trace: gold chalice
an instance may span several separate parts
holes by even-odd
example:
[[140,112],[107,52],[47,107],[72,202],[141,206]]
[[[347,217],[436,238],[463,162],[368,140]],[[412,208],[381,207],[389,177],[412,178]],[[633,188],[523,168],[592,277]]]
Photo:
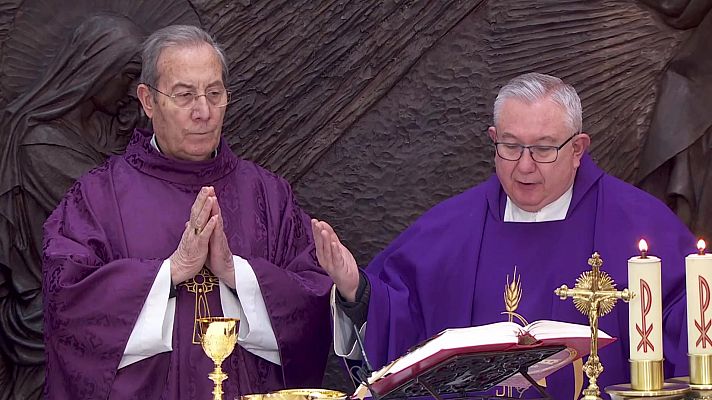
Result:
[[233,351],[237,341],[237,336],[239,324],[239,319],[221,317],[199,318],[198,320],[201,334],[201,344],[206,354],[212,359],[215,364],[215,370],[208,375],[215,385],[213,392],[213,400],[223,400],[222,382],[229,377],[223,372],[221,366],[223,362]]

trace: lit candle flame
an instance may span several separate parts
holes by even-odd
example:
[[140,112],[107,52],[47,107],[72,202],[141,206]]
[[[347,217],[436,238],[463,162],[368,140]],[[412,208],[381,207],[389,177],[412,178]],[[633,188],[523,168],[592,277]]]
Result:
[[647,258],[648,245],[646,241],[643,239],[642,238],[639,242],[639,249],[641,253],[641,258]]
[[704,240],[703,239],[699,239],[698,243],[697,241],[697,246],[699,254],[700,255],[704,255],[705,253],[706,244]]

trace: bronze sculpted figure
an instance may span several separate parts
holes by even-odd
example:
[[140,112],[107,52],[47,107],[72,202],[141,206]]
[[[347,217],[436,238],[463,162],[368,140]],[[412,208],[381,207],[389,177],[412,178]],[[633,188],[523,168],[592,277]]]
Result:
[[640,186],[666,202],[691,229],[695,234],[712,239],[712,113],[709,108],[712,101],[712,0],[668,0],[664,1],[642,0],[647,4],[663,14],[666,22],[677,29],[695,29],[679,49],[677,54],[668,65],[662,79],[658,99],[652,119],[647,141],[641,155],[639,175],[641,179]]
[[[32,391],[41,390],[43,355],[41,282],[41,262],[42,224],[75,179],[99,164],[109,155],[123,152],[132,130],[139,118],[138,103],[129,94],[140,72],[139,47],[144,35],[141,29],[129,19],[122,16],[99,14],[86,19],[79,25],[35,84],[8,105],[2,116],[0,132],[0,296],[0,357],[26,370],[26,384],[32,386]],[[18,381],[18,371],[13,371],[13,380]]]

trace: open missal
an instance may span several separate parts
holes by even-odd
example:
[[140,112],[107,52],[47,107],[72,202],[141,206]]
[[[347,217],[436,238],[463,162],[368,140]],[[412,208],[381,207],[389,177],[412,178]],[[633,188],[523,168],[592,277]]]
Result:
[[[590,326],[554,321],[542,320],[523,326],[509,321],[474,327],[447,329],[409,350],[406,354],[371,374],[369,381],[371,391],[378,397],[394,398],[427,394],[426,387],[429,383],[440,394],[485,391],[496,385],[526,388],[534,381],[539,381],[564,366],[590,353]],[[599,349],[617,340],[599,330],[598,337]],[[355,392],[355,397],[362,398],[368,396],[368,389],[363,385]],[[526,372],[529,378],[518,372]]]

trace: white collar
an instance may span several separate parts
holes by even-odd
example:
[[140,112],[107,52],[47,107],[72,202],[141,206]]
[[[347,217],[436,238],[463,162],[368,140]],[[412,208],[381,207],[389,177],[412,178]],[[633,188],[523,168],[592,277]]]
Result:
[[[155,132],[152,136],[150,143],[154,149],[155,149],[160,153],[162,154],[162,152],[158,146],[156,137]],[[212,156],[211,157],[211,158],[215,158],[216,157],[218,152],[217,147],[214,151]]]
[[520,208],[507,196],[506,205],[504,215],[504,222],[537,222],[556,221],[565,219],[567,213],[571,202],[573,190],[573,184],[565,193],[556,200],[542,208],[541,210],[534,212],[529,212]]

